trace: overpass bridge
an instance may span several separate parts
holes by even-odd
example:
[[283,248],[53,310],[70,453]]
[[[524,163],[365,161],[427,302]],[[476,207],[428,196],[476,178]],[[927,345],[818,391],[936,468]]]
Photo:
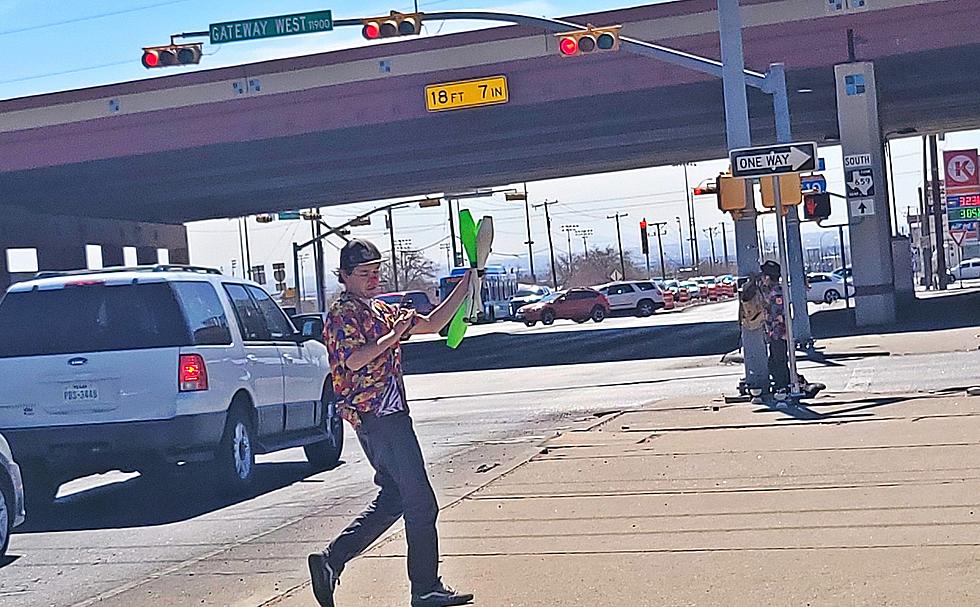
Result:
[[[559,57],[554,36],[515,25],[136,81],[0,102],[0,204],[36,213],[169,223],[419,194],[723,157],[726,153],[721,81],[704,75],[622,52],[571,58]],[[762,71],[772,62],[786,63],[795,139],[836,142],[838,133],[833,65],[847,61],[847,30],[856,32],[858,59],[876,62],[882,131],[913,127],[921,132],[980,128],[976,95],[980,81],[974,62],[980,54],[980,16],[975,0],[873,0],[866,11],[836,15],[814,0],[742,0],[746,67]],[[623,24],[623,34],[716,59],[720,54],[715,0],[680,1],[566,18],[577,23]],[[503,105],[428,114],[423,97],[425,85],[493,75],[507,75],[511,100]],[[754,142],[775,140],[770,97],[749,89]]]

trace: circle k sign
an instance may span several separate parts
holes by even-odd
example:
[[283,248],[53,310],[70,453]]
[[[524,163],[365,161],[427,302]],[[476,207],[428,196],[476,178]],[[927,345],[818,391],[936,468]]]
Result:
[[947,186],[952,185],[963,186],[980,185],[980,175],[978,175],[978,169],[977,154],[976,150],[967,150],[969,151],[949,152],[945,152]]

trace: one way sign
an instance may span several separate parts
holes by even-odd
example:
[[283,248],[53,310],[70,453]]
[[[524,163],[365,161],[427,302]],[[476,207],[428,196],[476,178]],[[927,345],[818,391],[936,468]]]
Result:
[[817,147],[815,143],[810,142],[751,148],[738,149],[730,151],[730,159],[733,176],[745,178],[811,171],[816,169],[817,159]]

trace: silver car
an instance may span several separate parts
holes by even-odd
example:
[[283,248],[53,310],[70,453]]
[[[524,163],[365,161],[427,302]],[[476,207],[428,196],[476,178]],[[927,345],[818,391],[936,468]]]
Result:
[[5,555],[13,528],[21,524],[25,519],[23,483],[19,467],[14,461],[11,450],[6,440],[0,434],[0,558]]

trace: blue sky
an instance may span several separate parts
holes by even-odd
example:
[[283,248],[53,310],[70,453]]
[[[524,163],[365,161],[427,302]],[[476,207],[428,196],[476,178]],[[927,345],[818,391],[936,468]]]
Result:
[[[379,1],[241,0],[102,0],[83,2],[32,0],[0,0],[0,81],[0,99],[4,99],[170,74],[179,69],[204,69],[333,50],[372,43],[362,40],[358,28],[341,28],[332,32],[205,47],[205,57],[199,67],[147,70],[140,63],[141,47],[168,43],[170,33],[208,29],[209,23],[331,8],[335,18],[378,16],[392,10],[411,11],[412,0]],[[558,199],[561,203],[553,208],[556,247],[563,252],[567,245],[558,227],[574,223],[595,230],[590,245],[606,246],[615,244],[615,224],[604,217],[620,210],[631,213],[624,225],[624,243],[627,249],[639,249],[636,224],[642,216],[652,221],[669,221],[670,231],[664,242],[668,257],[679,258],[675,217],[685,215],[683,176],[678,167],[660,167],[620,173],[530,183],[531,200]],[[419,0],[422,11],[461,9],[498,10],[553,17],[631,6],[643,2],[560,0]],[[189,225],[192,262],[229,268],[239,254],[238,232],[234,222],[218,220]],[[489,201],[469,204],[476,214],[491,213],[495,216],[497,262],[517,263],[515,255],[525,252],[524,209]],[[438,245],[449,236],[442,209],[395,213],[399,238],[407,238],[441,264],[446,260]],[[909,205],[917,204],[917,188],[921,183],[921,157],[919,137],[897,141],[893,146],[896,190],[900,219]],[[252,263],[288,261],[291,241],[305,238],[306,225],[279,222],[252,227]],[[828,165],[827,177],[832,191],[843,190],[839,148],[821,148]],[[705,197],[696,204],[699,227],[732,222],[716,210],[713,199]],[[423,35],[435,35],[494,25],[474,22],[427,23]],[[690,169],[691,184],[716,175],[727,162],[702,162]],[[547,251],[541,212],[532,215],[536,256],[541,263]],[[365,204],[326,209],[327,218],[339,222],[374,205]],[[949,149],[978,146],[978,133],[951,134],[944,145]],[[386,233],[381,225],[362,228],[357,234],[384,242]],[[846,221],[846,212],[841,204],[830,221]],[[771,239],[775,233],[771,216],[764,229]],[[328,249],[327,264],[334,263],[335,250]],[[702,233],[702,251],[708,250],[707,237]],[[581,240],[573,242],[573,249],[580,250]]]
[[[328,9],[333,11],[335,19],[374,16],[393,10],[408,11],[413,9],[412,0],[381,1],[377,0],[352,1],[282,0],[275,2],[264,0],[102,0],[87,2],[71,2],[67,0],[0,0],[0,47],[8,50],[0,55],[0,99],[171,74],[173,70],[146,70],[140,63],[141,47],[168,43],[170,33],[205,30],[210,23],[265,16]],[[238,64],[263,59],[291,56],[364,44],[358,28],[339,28],[330,34],[297,36],[259,42],[239,42],[206,49],[209,55],[198,69]],[[458,0],[419,0],[419,10],[480,9],[510,10],[528,14],[554,16],[629,6],[629,2],[521,0],[495,2]],[[485,24],[457,22],[451,25],[427,24],[428,34],[489,26]]]

